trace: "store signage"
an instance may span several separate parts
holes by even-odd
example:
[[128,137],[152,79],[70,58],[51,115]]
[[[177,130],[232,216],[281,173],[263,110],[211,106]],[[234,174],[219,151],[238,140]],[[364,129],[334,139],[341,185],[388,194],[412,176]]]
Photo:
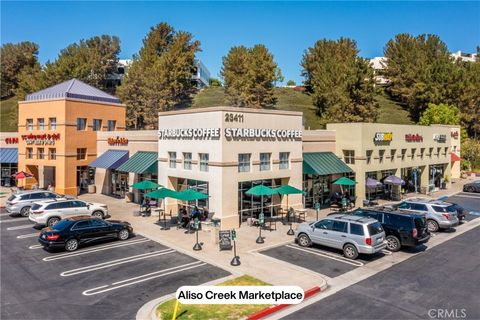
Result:
[[124,146],[128,145],[128,139],[126,138],[117,136],[116,138],[111,137],[107,139],[108,145],[113,146]]
[[232,249],[231,238],[231,234],[230,230],[220,230],[219,233],[219,249],[222,250],[230,250]]
[[25,142],[28,145],[54,145],[56,141],[60,140],[60,133],[55,133],[57,134],[42,134],[34,135],[36,134],[22,135],[21,137]]
[[374,138],[374,142],[391,142],[393,139],[393,133],[391,132],[376,132]]
[[17,137],[8,137],[4,139],[5,143],[8,144],[18,144],[19,140],[19,138]]
[[423,142],[423,136],[418,134],[406,134],[405,136],[405,140],[408,142]]
[[[224,135],[227,140],[254,139],[269,140],[277,139],[280,140],[300,140],[302,137],[302,130],[280,129],[264,129],[242,128],[224,128]],[[158,131],[159,140],[176,139],[182,139],[186,140],[190,139],[203,140],[217,140],[221,137],[221,132],[220,128],[191,128],[187,129],[162,129]]]
[[452,131],[451,133],[451,137],[456,140],[458,139],[459,135],[458,131]]
[[445,143],[446,141],[446,135],[444,134],[434,134],[433,136],[433,140],[440,143]]

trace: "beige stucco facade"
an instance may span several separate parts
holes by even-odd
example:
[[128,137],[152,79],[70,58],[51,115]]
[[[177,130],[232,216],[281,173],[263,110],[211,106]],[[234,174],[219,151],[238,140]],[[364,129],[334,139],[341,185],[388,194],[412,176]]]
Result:
[[[452,162],[454,170],[452,170],[451,154],[453,149],[457,150],[456,154],[460,156],[459,148],[460,144],[460,127],[454,126],[435,125],[429,126],[362,123],[342,123],[338,124],[327,124],[327,130],[336,130],[336,154],[344,160],[355,172],[357,184],[356,189],[356,194],[359,200],[365,199],[366,192],[365,183],[367,175],[378,180],[390,174],[403,178],[411,175],[412,170],[418,170],[415,180],[418,184],[417,192],[431,192],[438,188],[439,182],[446,182],[447,188],[451,180],[460,176],[459,163]],[[453,137],[457,135],[451,132],[458,132],[458,140]]]
[[[239,226],[240,220],[239,183],[263,180],[274,180],[272,184],[289,184],[297,188],[302,189],[302,113],[296,112],[262,110],[227,107],[216,107],[212,108],[159,113],[159,141],[158,146],[159,162],[158,179],[159,183],[172,189],[179,190],[178,179],[189,179],[208,183],[209,210],[215,212],[215,217],[221,219],[221,227],[226,229]],[[248,169],[246,172],[239,172],[239,154],[250,154]],[[289,195],[289,207],[302,207],[302,195]],[[261,170],[260,153],[270,154],[269,169]],[[288,166],[284,169],[280,169],[280,152],[288,152]],[[167,198],[166,203],[167,210],[177,211],[177,201]],[[185,169],[185,156],[192,155],[191,169]],[[200,154],[208,154],[208,166],[201,165]],[[239,134],[251,137],[236,137],[237,129],[242,129]],[[276,200],[286,205],[286,197]],[[170,129],[184,129],[181,133]],[[171,159],[174,152],[176,159]]]

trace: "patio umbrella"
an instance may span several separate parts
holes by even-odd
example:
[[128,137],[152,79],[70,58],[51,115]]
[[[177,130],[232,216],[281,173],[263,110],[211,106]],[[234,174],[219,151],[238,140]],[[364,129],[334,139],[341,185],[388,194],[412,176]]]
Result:
[[177,192],[177,199],[187,201],[191,201],[205,199],[209,197],[207,194],[196,191],[192,189],[187,189],[181,192]]
[[393,175],[391,175],[387,177],[383,180],[384,185],[385,184],[396,185],[400,186],[405,184],[405,181],[398,177]]
[[29,178],[33,177],[33,175],[27,172],[21,171],[14,174],[15,179],[22,179]]
[[129,186],[133,188],[142,190],[155,189],[159,187],[161,187],[161,185],[149,180],[144,180],[142,181]]
[[350,179],[346,177],[342,177],[338,179],[332,184],[339,185],[340,185],[343,194],[343,186],[354,186],[358,183],[357,182]]
[[287,210],[288,212],[289,203],[288,205],[289,194],[302,194],[303,192],[303,191],[287,184],[288,185],[283,185],[278,187],[274,189],[278,194],[283,195],[287,195]]
[[370,201],[370,189],[376,188],[382,186],[382,183],[372,178],[367,178],[366,181],[366,187],[368,191],[368,197]]
[[[161,188],[153,191],[152,191],[146,194],[145,196],[155,199],[160,199],[171,198],[178,199],[179,195],[179,192],[174,191],[164,187]],[[163,214],[164,220],[164,225],[163,230],[167,230],[169,229],[166,224],[165,216],[166,212],[165,201],[163,201],[163,208],[164,216]],[[160,220],[160,212],[159,214],[159,222]]]
[[274,195],[279,193],[275,190],[269,187],[263,185],[259,185],[254,187],[253,187],[246,191],[245,193],[248,195],[252,195],[261,196],[262,198],[261,205],[262,203],[261,211],[263,214],[263,196]]

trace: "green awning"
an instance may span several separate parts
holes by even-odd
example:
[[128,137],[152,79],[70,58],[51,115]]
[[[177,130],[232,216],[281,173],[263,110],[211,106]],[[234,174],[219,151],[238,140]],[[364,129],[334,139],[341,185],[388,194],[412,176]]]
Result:
[[320,152],[316,153],[303,153],[303,174],[324,175],[329,175],[336,174],[349,173],[353,172],[352,169],[341,160],[332,152]]
[[158,173],[158,165],[157,161],[158,157],[158,152],[152,152],[140,151],[136,153],[125,162],[116,169],[118,171],[130,172],[140,174],[146,173],[150,173],[154,174]]

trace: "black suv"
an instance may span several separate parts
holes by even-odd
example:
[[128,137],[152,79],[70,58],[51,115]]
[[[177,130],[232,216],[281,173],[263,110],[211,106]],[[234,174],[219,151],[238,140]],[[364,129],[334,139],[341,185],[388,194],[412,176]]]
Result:
[[397,211],[389,211],[386,209],[366,209],[362,208],[353,211],[352,214],[355,215],[374,218],[381,223],[386,235],[387,245],[387,249],[394,252],[400,250],[402,246],[414,247],[429,241],[430,235],[428,231],[426,219],[424,215],[418,214],[404,213]]

